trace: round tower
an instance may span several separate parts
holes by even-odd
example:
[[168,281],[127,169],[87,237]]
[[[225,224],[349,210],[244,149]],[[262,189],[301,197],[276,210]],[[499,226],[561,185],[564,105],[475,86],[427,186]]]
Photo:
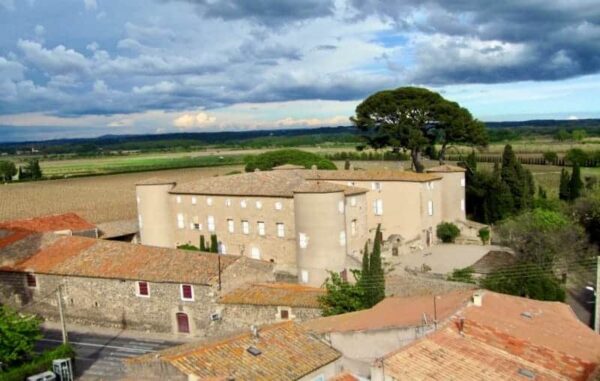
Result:
[[320,287],[328,276],[328,271],[339,272],[343,271],[345,267],[347,240],[345,228],[345,196],[342,188],[332,183],[312,182],[303,185],[294,191],[294,207],[296,234],[296,244],[297,262],[299,282]]
[[152,178],[136,184],[136,192],[138,216],[138,221],[141,243],[145,245],[163,247],[173,247],[174,243],[174,223],[171,208],[171,203],[169,191],[177,184],[173,181],[155,178]]

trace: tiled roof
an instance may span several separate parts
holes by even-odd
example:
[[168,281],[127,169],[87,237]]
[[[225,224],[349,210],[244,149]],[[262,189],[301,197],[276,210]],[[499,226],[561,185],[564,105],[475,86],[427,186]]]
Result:
[[[52,234],[33,234],[0,248],[0,271],[31,271],[45,274],[66,275],[87,277],[144,280],[154,282],[168,282],[202,284],[213,284],[218,276],[218,254],[204,253],[166,248],[162,248],[74,236],[59,236]],[[238,260],[251,261],[250,259],[227,255],[221,255],[221,267],[222,271]]]
[[136,185],[163,185],[174,184],[177,182],[173,180],[156,177],[152,177],[144,180],[142,180],[136,183]]
[[65,230],[80,231],[95,229],[97,227],[74,213],[64,213],[66,214],[53,215],[38,217],[29,219],[5,221],[0,222],[0,228],[11,229],[20,229],[38,232],[52,232]]
[[426,172],[436,173],[461,172],[466,172],[466,169],[462,167],[445,164],[442,165],[433,167],[431,167],[426,169]]
[[391,170],[387,169],[383,169],[379,170],[328,170],[308,171],[307,179],[330,180],[357,181],[393,181],[416,182],[427,182],[441,179],[440,175],[425,173],[419,173],[408,171]]
[[326,189],[328,192],[335,191],[342,191],[348,194],[364,193],[365,190],[333,184],[329,185],[315,185],[305,179],[310,170],[282,170],[280,171],[263,171],[207,178],[192,182],[179,184],[170,192],[176,194],[200,194],[244,196],[286,197],[291,198],[296,190],[311,189],[315,191]]
[[[197,376],[199,380],[225,380],[230,377],[236,380],[251,380],[278,381],[297,380],[310,373],[340,358],[342,354],[310,334],[295,322],[285,322],[264,327],[259,330],[258,338],[254,337],[250,332],[213,342],[202,344],[189,344],[136,358],[126,360],[126,364],[137,366],[144,363],[165,362],[175,367],[184,374]],[[261,353],[255,356],[247,351],[251,347],[258,349]]]
[[471,297],[473,291],[461,290],[436,297],[436,309],[434,313],[434,296],[398,297],[388,297],[370,309],[349,313],[320,318],[305,322],[304,326],[308,329],[317,333],[338,332],[365,331],[389,328],[417,326],[423,324],[423,314],[427,316],[428,321],[432,322],[436,314],[438,321],[445,320],[467,304]]
[[225,295],[220,299],[220,303],[231,304],[264,305],[281,306],[300,307],[319,308],[318,297],[326,293],[323,289],[296,284],[282,283],[257,283],[238,288]]
[[101,238],[106,239],[128,235],[137,233],[139,230],[138,223],[137,219],[132,219],[128,220],[120,220],[103,223],[97,225],[99,232]]
[[352,373],[344,372],[328,379],[328,381],[359,381],[359,379],[351,374]]
[[[387,356],[384,363],[386,375],[399,379],[507,380],[512,379],[527,379],[522,373],[533,375],[534,380],[587,380],[600,364],[600,336],[579,321],[568,305],[556,302],[545,302],[484,291],[481,307],[471,304],[454,317],[453,323],[409,346]],[[459,328],[461,318],[463,330],[461,335]]]
[[325,181],[320,181],[304,181],[301,185],[294,189],[293,193],[326,193],[343,192],[347,195],[351,195],[365,193],[369,191],[363,188],[357,187],[351,187],[343,185],[333,183]]

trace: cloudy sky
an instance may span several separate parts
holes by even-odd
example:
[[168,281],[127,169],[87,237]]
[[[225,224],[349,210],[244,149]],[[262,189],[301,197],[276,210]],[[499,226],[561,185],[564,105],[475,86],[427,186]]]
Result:
[[429,87],[469,108],[477,118],[487,121],[532,119],[600,117],[600,5],[597,0],[346,0],[0,0],[0,141],[7,141],[116,134],[285,128],[346,125],[359,101],[376,90],[412,85]]

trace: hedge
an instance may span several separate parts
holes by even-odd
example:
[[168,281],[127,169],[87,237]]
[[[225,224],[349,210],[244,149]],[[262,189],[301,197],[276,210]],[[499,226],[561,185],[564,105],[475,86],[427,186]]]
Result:
[[23,381],[29,376],[44,372],[48,370],[52,370],[52,361],[56,359],[67,358],[73,359],[75,355],[73,348],[68,344],[63,344],[49,351],[46,351],[37,357],[36,357],[30,362],[23,364],[18,367],[10,369],[8,371],[0,373],[0,381]]

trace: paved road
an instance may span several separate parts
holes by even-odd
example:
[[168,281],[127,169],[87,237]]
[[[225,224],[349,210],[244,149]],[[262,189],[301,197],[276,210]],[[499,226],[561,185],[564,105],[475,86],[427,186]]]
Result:
[[[124,337],[77,333],[71,332],[68,337],[76,352],[76,358],[75,365],[76,379],[83,380],[117,380],[123,375],[124,368],[121,362],[124,359],[160,350],[180,343],[161,340],[143,339],[137,339]],[[58,345],[62,342],[60,330],[45,330],[43,339],[39,341],[36,349],[40,351],[52,348]]]

